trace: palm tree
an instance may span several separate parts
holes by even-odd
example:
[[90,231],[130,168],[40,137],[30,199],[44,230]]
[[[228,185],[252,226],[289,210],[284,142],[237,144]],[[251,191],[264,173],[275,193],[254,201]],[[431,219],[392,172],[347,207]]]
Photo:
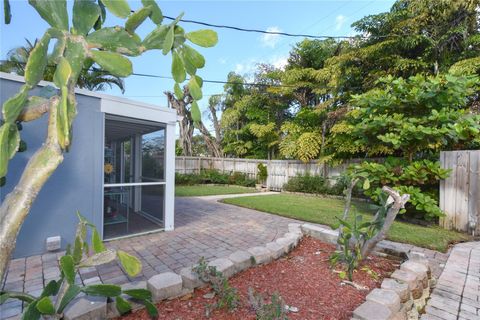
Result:
[[77,83],[77,87],[87,89],[93,91],[102,91],[106,90],[107,86],[111,89],[115,84],[124,94],[125,88],[123,79],[119,77],[112,75],[108,72],[104,70],[94,67],[87,68],[89,69],[84,68],[79,77]]
[[[107,86],[111,88],[115,85],[124,93],[125,89],[124,79],[110,74],[109,72],[93,66],[93,61],[87,61],[86,64],[82,70],[77,83],[77,87],[87,89],[93,91],[102,91],[106,90]],[[8,73],[13,73],[24,76],[26,63],[31,52],[37,43],[37,38],[34,43],[25,38],[27,44],[24,46],[17,47],[10,50],[7,54],[7,59],[2,61],[0,64],[0,71]],[[43,79],[47,81],[52,81],[55,69],[48,65],[44,73]]]
[[14,48],[10,50],[7,54],[7,59],[0,63],[0,71],[10,73],[15,73],[24,76],[26,63],[31,52],[37,43],[37,39],[33,44],[26,38],[27,45]]

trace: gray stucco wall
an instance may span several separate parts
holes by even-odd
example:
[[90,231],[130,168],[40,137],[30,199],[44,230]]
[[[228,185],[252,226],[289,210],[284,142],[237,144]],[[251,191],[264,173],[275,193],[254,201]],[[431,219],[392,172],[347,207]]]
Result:
[[[47,237],[59,235],[62,237],[62,247],[65,248],[66,244],[72,242],[77,220],[75,212],[79,210],[84,216],[98,227],[99,232],[103,232],[101,225],[103,169],[103,115],[100,111],[101,98],[77,94],[78,114],[74,122],[73,144],[69,152],[65,154],[64,161],[47,182],[35,201],[31,211],[21,229],[14,254],[15,258],[22,257],[45,252],[45,241]],[[7,177],[7,184],[0,189],[0,200],[3,201],[7,193],[13,189],[19,178],[28,160],[32,155],[42,144],[46,136],[47,115],[41,119],[28,123],[24,123],[21,137],[27,144],[28,148],[26,152],[18,153],[10,162]],[[18,91],[22,83],[5,79],[0,79],[0,99],[1,103]]]

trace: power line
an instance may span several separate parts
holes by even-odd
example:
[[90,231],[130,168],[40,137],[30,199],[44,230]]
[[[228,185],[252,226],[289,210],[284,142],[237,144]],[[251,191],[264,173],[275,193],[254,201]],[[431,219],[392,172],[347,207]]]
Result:
[[[282,88],[280,87],[291,88],[296,88],[300,87],[296,85],[274,84],[270,84],[250,82],[242,82],[228,81],[216,80],[202,79],[204,83],[223,84],[233,84],[245,86],[264,87],[275,87]],[[165,76],[152,74],[142,73],[133,73],[129,76],[145,77],[152,78],[156,78],[168,80],[174,80],[174,78],[169,76]],[[83,68],[83,70],[88,71],[93,71],[107,73],[108,75],[112,75],[108,71],[92,67],[93,68]],[[315,86],[315,89],[334,89],[337,87],[321,86]],[[16,62],[17,64],[26,65],[26,63],[22,62]],[[0,62],[8,62],[8,60],[0,60]],[[47,65],[47,67],[55,67],[55,65]],[[353,89],[361,87],[350,87]],[[186,79],[187,82],[190,79]]]
[[[354,39],[359,37],[362,38],[368,38],[368,36],[359,35],[355,36],[344,36],[322,35],[299,34],[284,32],[268,31],[257,29],[249,29],[235,26],[221,25],[209,23],[193,20],[183,19],[178,20],[187,23],[191,23],[210,27],[228,29],[237,31],[246,32],[277,35],[292,37],[300,37],[316,39],[330,39],[328,38],[337,39]],[[177,19],[172,17],[166,16],[163,17],[170,20],[175,20]],[[393,35],[389,35],[383,36],[380,35],[376,38],[385,38]]]

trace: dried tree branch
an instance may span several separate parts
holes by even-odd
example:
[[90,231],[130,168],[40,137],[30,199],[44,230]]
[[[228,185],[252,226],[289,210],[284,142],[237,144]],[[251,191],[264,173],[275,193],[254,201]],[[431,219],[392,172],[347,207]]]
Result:
[[377,234],[365,242],[361,250],[361,256],[364,257],[368,256],[375,247],[377,243],[385,239],[387,233],[394,221],[399,211],[403,208],[410,198],[409,194],[400,195],[398,191],[394,190],[389,187],[385,186],[381,189],[388,194],[393,200],[392,206],[388,209],[384,223],[381,228],[377,233]]

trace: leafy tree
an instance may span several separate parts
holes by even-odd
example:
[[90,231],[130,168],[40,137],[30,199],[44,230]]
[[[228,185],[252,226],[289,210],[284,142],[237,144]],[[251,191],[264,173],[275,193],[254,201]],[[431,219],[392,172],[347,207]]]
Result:
[[307,162],[321,156],[323,147],[328,130],[335,122],[338,115],[338,110],[342,108],[343,95],[330,85],[332,73],[326,66],[327,61],[334,56],[340,54],[350,46],[347,42],[339,42],[332,39],[325,40],[305,40],[296,44],[290,53],[289,63],[284,71],[277,72],[275,75],[283,86],[270,88],[269,91],[289,98],[290,108],[295,108],[296,112],[293,118],[282,125],[282,138],[280,144],[281,155],[288,158],[295,158]]
[[342,44],[333,39],[319,40],[304,39],[304,40],[296,44],[291,51],[288,60],[287,70],[298,68],[311,68],[317,70],[324,68],[327,59],[338,54],[338,53],[342,48]]
[[284,120],[289,118],[290,114],[288,100],[281,96],[268,92],[267,88],[278,80],[270,76],[275,71],[271,66],[265,65],[260,65],[254,80],[258,85],[254,86],[244,86],[245,80],[241,77],[233,73],[229,74],[229,83],[225,85],[226,94],[223,103],[224,107],[221,122],[223,133],[223,145],[225,153],[237,156],[261,158],[277,158],[280,133],[280,127]]
[[333,73],[337,74],[332,85],[358,93],[360,89],[367,90],[373,88],[378,79],[387,75],[407,78],[418,73],[427,74],[436,74],[447,71],[455,63],[468,57],[478,56],[478,32],[479,28],[478,11],[479,1],[461,0],[397,0],[389,12],[366,16],[352,25],[355,29],[368,37],[358,39],[350,50],[325,62]]
[[[75,1],[73,5],[71,29],[66,0],[51,1],[47,0],[30,0],[29,3],[50,26],[35,46],[28,58],[25,69],[25,83],[17,93],[4,102],[2,109],[3,120],[0,129],[0,177],[6,177],[9,160],[14,157],[20,146],[20,122],[33,121],[48,113],[48,124],[46,141],[34,154],[27,164],[21,177],[14,190],[7,195],[0,207],[0,278],[3,278],[11,254],[14,249],[17,235],[30,210],[32,204],[45,183],[63,160],[63,155],[71,144],[72,126],[76,113],[75,89],[83,66],[90,58],[103,69],[118,77],[126,77],[132,73],[132,63],[126,56],[140,56],[143,52],[151,50],[162,50],[163,55],[172,54],[172,75],[176,82],[175,89],[186,80],[186,73],[190,75],[188,82],[189,91],[195,101],[202,98],[202,79],[196,75],[196,71],[204,66],[205,60],[201,54],[187,44],[187,40],[202,47],[211,47],[217,43],[217,34],[210,30],[200,30],[187,33],[178,24],[183,14],[169,24],[162,24],[164,18],[161,11],[154,0],[142,0],[141,7],[132,12],[127,0]],[[56,68],[52,79],[61,92],[48,96],[29,96],[30,90],[34,89],[42,78],[48,64],[53,64]],[[148,19],[155,23],[155,28],[142,40],[134,31]],[[104,26],[107,10],[125,21],[124,26],[108,27]],[[5,1],[5,22],[9,23],[11,18],[8,1]],[[200,120],[200,113],[197,106],[193,120]],[[54,44],[53,52],[49,52],[50,44]]]
[[389,77],[379,80],[379,87],[360,95],[356,95],[352,97],[350,110],[347,114],[345,120],[334,126],[329,141],[330,155],[337,158],[357,156],[365,156],[371,157],[392,155],[403,157],[410,162],[419,156],[424,156],[434,155],[441,150],[464,149],[471,149],[480,147],[479,124],[479,116],[471,114],[468,109],[469,98],[478,90],[478,77],[472,76],[455,76],[447,74],[435,77],[426,77],[419,75],[406,79]]
[[[83,68],[81,69],[77,83],[77,87],[87,89],[93,91],[105,91],[108,85],[111,89],[114,84],[124,93],[125,89],[123,79],[97,67],[92,66],[94,60],[87,59]],[[0,71],[10,73],[15,73],[24,77],[26,64],[32,51],[38,43],[38,39],[33,43],[26,39],[26,46],[17,47],[9,51],[7,55],[7,59],[0,64]],[[53,82],[53,78],[55,71],[55,67],[51,65],[47,65],[44,70],[43,80]]]
[[393,156],[382,163],[365,162],[352,168],[354,173],[366,179],[365,193],[377,201],[381,186],[388,185],[395,186],[400,190],[411,194],[411,212],[429,218],[443,215],[438,206],[438,181],[447,177],[449,172],[440,169],[440,164],[430,160],[438,158],[439,150],[466,149],[476,149],[480,147],[480,115],[471,113],[468,107],[469,100],[474,93],[478,91],[479,82],[477,76],[454,76],[448,74],[444,76],[428,77],[417,75],[408,79],[387,77],[379,80],[379,87],[360,95],[353,96],[350,109],[344,120],[334,126],[328,139],[327,152],[329,160],[359,157],[378,157]]

